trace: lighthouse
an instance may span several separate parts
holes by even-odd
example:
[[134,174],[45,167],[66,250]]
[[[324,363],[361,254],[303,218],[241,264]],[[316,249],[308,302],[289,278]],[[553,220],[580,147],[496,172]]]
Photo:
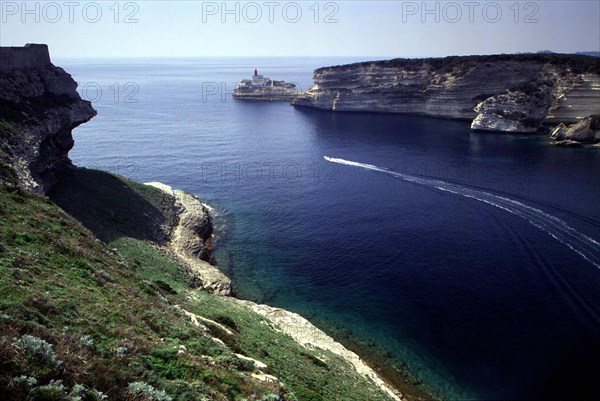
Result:
[[256,86],[265,86],[269,80],[269,78],[263,76],[258,74],[258,71],[255,67],[254,71],[254,75],[252,76],[252,80],[251,85]]

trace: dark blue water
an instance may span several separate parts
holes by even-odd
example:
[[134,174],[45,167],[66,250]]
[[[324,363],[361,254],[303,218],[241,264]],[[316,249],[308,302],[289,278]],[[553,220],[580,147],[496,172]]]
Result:
[[[76,148],[70,153],[76,164],[107,169],[141,181],[160,181],[199,195],[215,208],[220,234],[217,256],[220,267],[233,277],[238,295],[296,311],[317,321],[348,328],[355,336],[371,341],[406,363],[411,371],[448,399],[552,399],[568,395],[570,400],[597,393],[593,381],[598,375],[600,324],[600,270],[598,266],[600,231],[600,151],[552,147],[539,137],[470,132],[468,123],[419,117],[361,114],[336,114],[292,107],[284,103],[234,102],[230,92],[238,80],[249,76],[255,67],[272,78],[296,82],[303,89],[310,85],[312,68],[360,59],[228,59],[124,60],[58,60],[95,99],[98,117],[75,131]],[[328,162],[325,156],[378,166],[382,171]],[[409,179],[422,176],[438,179],[439,184]],[[101,88],[102,97],[91,90]]]

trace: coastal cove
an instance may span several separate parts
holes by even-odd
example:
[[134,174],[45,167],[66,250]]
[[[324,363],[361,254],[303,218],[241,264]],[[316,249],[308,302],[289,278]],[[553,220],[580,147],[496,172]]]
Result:
[[[141,182],[158,181],[200,196],[214,208],[217,265],[232,279],[234,291],[242,298],[298,312],[329,333],[348,331],[360,342],[388,351],[390,359],[405,362],[407,370],[446,399],[505,399],[554,397],[589,390],[599,352],[597,342],[600,311],[600,269],[526,219],[481,202],[382,174],[327,162],[325,156],[373,165],[411,176],[423,176],[508,198],[560,219],[589,239],[600,240],[600,210],[594,207],[600,198],[600,152],[594,149],[565,149],[551,146],[545,136],[472,132],[468,122],[399,115],[341,114],[294,108],[285,103],[239,102],[230,96],[235,84],[257,67],[267,75],[295,83],[301,91],[310,87],[314,68],[361,60],[355,59],[214,59],[98,60],[53,60],[72,74],[83,97],[94,98],[92,89],[101,88],[101,95],[91,100],[99,115],[73,133],[77,145],[69,154],[76,165],[108,170]],[[220,92],[207,96],[206,84],[216,85]],[[558,379],[562,383],[559,391],[548,386]],[[130,85],[136,89],[131,98],[124,96]]]
[[[0,372],[0,386],[6,399],[124,399],[135,398],[194,401],[239,399],[241,395],[257,400],[387,400],[414,399],[418,390],[400,393],[386,383],[358,357],[296,313],[231,297],[231,281],[214,266],[214,231],[208,205],[194,195],[157,182],[144,184],[104,171],[74,166],[67,154],[73,146],[72,129],[98,114],[89,101],[81,98],[71,75],[51,63],[46,44],[29,44],[24,47],[0,48],[4,63],[0,67],[0,224],[1,301],[1,353],[6,356]],[[100,370],[106,376],[72,377],[75,370]],[[122,329],[138,331],[123,339]],[[111,358],[108,368],[93,368]],[[113,325],[113,321],[125,318],[129,323]],[[72,348],[74,338],[79,338],[79,346]],[[18,279],[27,273],[28,281]],[[55,313],[66,308],[72,312]]]

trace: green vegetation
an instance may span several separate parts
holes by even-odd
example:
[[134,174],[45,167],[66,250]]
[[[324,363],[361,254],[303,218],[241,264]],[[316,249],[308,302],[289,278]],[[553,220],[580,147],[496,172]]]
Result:
[[[109,242],[122,237],[130,237],[143,240],[157,240],[164,236],[166,227],[173,226],[176,221],[176,215],[172,212],[173,200],[158,189],[101,171],[81,168],[67,170],[63,172],[58,183],[52,190],[49,195],[59,206],[80,221],[96,235],[102,241]],[[165,227],[161,234],[161,226]]]
[[11,153],[8,149],[6,141],[10,136],[17,132],[17,128],[7,120],[0,118],[0,186],[6,183],[10,183],[14,184],[16,181],[16,172],[9,166],[11,158]]
[[[189,401],[202,400],[388,400],[387,396],[368,381],[359,376],[347,363],[331,353],[305,349],[287,336],[272,329],[266,320],[232,299],[189,288],[188,278],[176,259],[148,239],[156,237],[156,225],[171,225],[175,218],[169,207],[172,201],[159,191],[104,172],[78,169],[68,173],[50,196],[71,214],[66,213],[50,199],[5,186],[0,188],[0,385],[4,396],[12,400],[90,400],[113,399],[136,401],[157,400]],[[239,358],[238,353],[265,363],[268,367],[261,372],[251,360]],[[197,326],[179,308],[215,322],[202,319]]]
[[[402,67],[408,70],[418,70],[426,66],[430,66],[435,69],[441,72],[465,72],[472,67],[480,63],[517,61],[518,62],[530,62],[564,67],[570,70],[574,73],[593,73],[600,74],[600,58],[591,56],[574,54],[567,54],[546,53],[542,54],[509,54],[466,56],[451,56],[440,58],[422,58],[416,59],[398,58],[394,59],[368,62],[361,62],[335,67],[342,69],[364,66],[377,65],[384,68]],[[332,68],[330,67],[325,67],[315,70],[318,72],[323,69]]]
[[13,124],[12,124],[4,119],[0,119],[0,132],[3,133],[13,132],[17,130],[16,129]]

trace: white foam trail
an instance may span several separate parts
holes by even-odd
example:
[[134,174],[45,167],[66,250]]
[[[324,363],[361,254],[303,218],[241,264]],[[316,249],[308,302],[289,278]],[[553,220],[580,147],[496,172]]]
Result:
[[206,203],[202,203],[203,206],[211,213],[216,214],[216,212],[214,208],[208,204]]
[[486,192],[439,180],[426,178],[399,173],[382,167],[332,157],[324,156],[325,160],[334,163],[351,166],[384,173],[407,181],[470,198],[486,203],[523,218],[539,229],[543,231],[562,243],[600,269],[600,243],[569,226],[565,221],[516,200]]

